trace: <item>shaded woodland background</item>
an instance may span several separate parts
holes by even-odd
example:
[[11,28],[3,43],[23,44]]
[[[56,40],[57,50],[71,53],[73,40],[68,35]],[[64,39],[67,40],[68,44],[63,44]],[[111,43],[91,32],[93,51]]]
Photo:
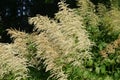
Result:
[[[31,32],[33,28],[33,26],[28,24],[28,17],[32,17],[37,15],[35,14],[39,14],[44,16],[47,15],[49,17],[53,18],[55,13],[59,12],[58,11],[58,2],[60,2],[60,0],[29,0],[31,1],[31,3],[27,1],[30,1],[28,0],[1,0],[0,3],[0,15],[2,19],[1,23],[2,27],[0,28],[1,32],[0,36],[1,34],[2,38],[0,40],[2,42],[11,42],[11,40],[10,40],[8,35],[5,33],[8,33],[4,30],[8,28],[13,28],[26,31],[27,32]],[[24,1],[26,2],[26,6],[30,9],[30,15],[27,15],[18,17],[17,14],[18,14],[17,11],[18,7],[22,6],[22,4],[20,4]],[[90,0],[96,5],[98,5],[98,3],[102,3],[105,4],[106,7],[110,8],[111,5],[110,0]],[[76,0],[66,0],[66,3],[70,5],[68,6],[71,8],[77,8],[76,2],[78,1]],[[8,8],[11,10],[7,12],[10,14],[7,16],[5,16],[6,12],[6,8]]]

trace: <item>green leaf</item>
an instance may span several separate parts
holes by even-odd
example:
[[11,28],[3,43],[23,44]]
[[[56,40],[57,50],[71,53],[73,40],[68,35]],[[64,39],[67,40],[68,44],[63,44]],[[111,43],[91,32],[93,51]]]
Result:
[[106,67],[107,66],[103,65],[99,68],[101,69],[101,73],[104,74],[106,73]]
[[87,63],[87,66],[92,66],[93,64],[93,60],[89,60]]
[[96,66],[95,71],[98,75],[100,73],[100,69],[101,68],[97,67]]

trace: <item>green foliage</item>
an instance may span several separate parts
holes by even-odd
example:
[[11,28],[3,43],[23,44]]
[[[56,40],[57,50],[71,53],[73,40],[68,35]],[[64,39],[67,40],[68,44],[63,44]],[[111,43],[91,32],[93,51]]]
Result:
[[69,80],[86,80],[84,79],[89,80],[97,80],[95,79],[100,80],[112,80],[116,79],[119,80],[120,78],[120,70],[119,66],[120,64],[114,61],[116,59],[109,59],[111,58],[103,59],[98,58],[100,59],[98,59],[94,58],[97,60],[89,60],[83,65],[87,66],[85,68],[73,66],[69,64],[63,68],[66,74],[69,74],[68,79]]

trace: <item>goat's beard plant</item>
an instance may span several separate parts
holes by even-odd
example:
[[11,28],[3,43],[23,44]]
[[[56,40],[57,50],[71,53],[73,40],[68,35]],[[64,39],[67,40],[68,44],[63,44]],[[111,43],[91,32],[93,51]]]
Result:
[[[59,12],[56,14],[55,19],[56,20],[49,19],[48,17],[44,17],[39,15],[36,17],[31,18],[29,21],[32,25],[32,22],[35,26],[35,31],[36,29],[39,33],[40,32],[42,33],[38,35],[42,37],[37,37],[36,44],[41,44],[37,46],[38,52],[37,54],[42,56],[43,59],[45,59],[46,70],[50,70],[50,71],[52,74],[51,78],[53,76],[54,76],[59,80],[67,80],[67,74],[64,74],[63,67],[67,65],[65,64],[70,64],[74,66],[84,67],[83,66],[84,60],[91,59],[91,54],[90,52],[92,44],[90,40],[88,38],[88,34],[86,30],[83,28],[85,28],[82,24],[82,16],[81,18],[78,14],[77,16],[72,9],[67,8],[67,6],[64,2],[60,2],[59,4],[60,8]],[[44,54],[43,52],[44,50]]]
[[[93,3],[88,0],[78,0],[78,4],[79,8],[75,9],[74,10],[67,7],[68,5],[63,1],[59,2],[59,12],[55,14],[54,20],[46,16],[37,15],[36,17],[29,18],[29,23],[35,26],[33,30],[33,33],[30,34],[11,29],[8,29],[8,32],[13,40],[13,43],[8,44],[0,43],[0,79],[5,80],[24,80],[28,79],[32,80],[36,80],[30,73],[30,67],[34,68],[36,70],[40,71],[40,69],[44,68],[45,70],[43,74],[47,75],[46,78],[39,77],[37,80],[82,80],[86,79],[93,80],[99,79],[112,80],[112,77],[108,75],[105,71],[106,66],[104,65],[104,61],[106,61],[108,56],[109,58],[110,52],[107,56],[108,49],[113,50],[115,50],[111,52],[118,53],[120,51],[115,49],[119,49],[119,39],[115,40],[104,49],[101,42],[106,42],[106,38],[102,37],[101,38],[102,31],[106,32],[105,33],[105,34],[109,34],[111,35],[117,32],[119,33],[119,18],[117,20],[116,17],[119,17],[119,14],[117,16],[115,13],[119,13],[119,10],[118,12],[113,7],[114,10],[107,11],[106,7],[102,4],[99,4],[97,9],[98,13],[96,15],[95,10],[95,5],[93,5]],[[95,53],[100,52],[105,59],[101,60],[95,58],[96,55],[92,54]],[[97,48],[95,49],[98,49],[100,44],[100,50],[93,50],[92,46],[96,43]],[[115,21],[114,21],[110,18],[111,14]],[[117,63],[119,63],[119,55],[117,58]],[[106,74],[103,78],[100,76],[106,73]],[[93,63],[94,59],[95,60],[97,61]],[[103,30],[100,30],[100,26]],[[102,23],[102,27],[101,25],[100,23]],[[108,60],[113,61],[109,59],[108,59]],[[109,67],[108,64],[107,67]],[[91,41],[93,40],[94,42]],[[102,61],[101,63],[99,62]],[[48,72],[49,74],[46,73]],[[117,75],[120,73],[116,74]],[[41,74],[36,74],[39,75]]]
[[[64,72],[63,67],[67,66],[66,65],[66,64],[70,64],[74,66],[78,66],[79,68],[83,68],[84,66],[83,67],[84,60],[87,60],[92,58],[91,56],[91,52],[90,52],[92,44],[90,40],[87,38],[89,37],[87,32],[84,28],[82,21],[82,17],[74,13],[75,12],[71,9],[67,8],[67,6],[64,2],[60,2],[59,4],[60,8],[59,12],[56,15],[54,20],[47,17],[46,17],[39,15],[36,17],[30,18],[29,22],[35,25],[35,30],[38,32],[31,34],[29,34],[22,32],[14,30],[8,30],[9,34],[11,34],[11,35],[14,40],[14,42],[6,45],[4,44],[0,44],[0,46],[4,45],[3,47],[0,48],[0,60],[3,62],[0,62],[0,78],[2,79],[7,75],[9,75],[9,72],[12,72],[14,76],[14,79],[18,80],[23,79],[29,77],[27,66],[40,64],[39,63],[39,60],[35,60],[35,58],[39,58],[44,60],[44,67],[46,67],[46,71],[50,71],[51,73],[50,72],[51,75],[47,78],[49,79],[54,78],[58,80],[67,80],[67,76],[69,76]],[[30,41],[36,44],[36,51],[29,51],[27,43],[29,43],[26,41]],[[29,55],[33,54],[36,56],[29,56]],[[39,65],[38,67],[35,68],[39,68]]]

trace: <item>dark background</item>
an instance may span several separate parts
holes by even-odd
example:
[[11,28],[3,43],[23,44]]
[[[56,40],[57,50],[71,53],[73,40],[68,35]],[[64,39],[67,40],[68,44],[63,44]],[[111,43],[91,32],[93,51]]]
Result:
[[[28,17],[33,17],[37,15],[35,14],[40,14],[44,16],[46,15],[52,18],[54,17],[54,14],[58,12],[58,2],[60,2],[60,0],[32,0],[32,4],[29,5],[29,2],[27,5],[30,9],[30,14],[29,16],[25,15],[27,16],[23,16],[17,17],[17,10],[20,5],[23,5],[19,2],[21,1],[22,3],[22,0],[0,0],[0,16],[2,17],[2,21],[0,21],[1,25],[0,23],[0,33],[1,39],[0,37],[0,42],[11,42],[11,40],[9,36],[8,34],[7,36],[7,31],[5,31],[6,29],[11,28],[20,29],[18,30],[24,31],[28,33],[31,33],[34,26],[28,24]],[[70,8],[74,8],[78,6],[76,6],[76,1],[78,0],[66,0],[66,3],[70,5],[69,6]],[[93,3],[97,5],[97,3],[101,2],[102,3],[110,5],[108,4],[110,3],[109,0],[91,0]],[[6,14],[5,9],[8,8],[10,9],[10,14],[9,16],[5,16],[5,12]]]

